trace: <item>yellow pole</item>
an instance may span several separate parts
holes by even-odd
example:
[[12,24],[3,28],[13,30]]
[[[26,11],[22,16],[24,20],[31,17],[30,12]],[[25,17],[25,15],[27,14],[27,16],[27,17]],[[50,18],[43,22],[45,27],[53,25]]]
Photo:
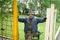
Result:
[[14,18],[12,19],[14,19],[14,23],[13,32],[13,40],[18,40],[18,13],[17,4],[17,0],[13,0],[13,14]]

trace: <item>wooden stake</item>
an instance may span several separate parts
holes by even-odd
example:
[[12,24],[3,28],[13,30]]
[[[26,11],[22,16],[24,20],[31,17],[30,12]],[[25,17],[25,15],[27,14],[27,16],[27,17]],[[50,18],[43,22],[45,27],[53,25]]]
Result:
[[13,13],[14,19],[13,17],[14,22],[13,33],[13,38],[14,36],[13,40],[18,40],[18,13],[17,4],[17,0],[13,0]]

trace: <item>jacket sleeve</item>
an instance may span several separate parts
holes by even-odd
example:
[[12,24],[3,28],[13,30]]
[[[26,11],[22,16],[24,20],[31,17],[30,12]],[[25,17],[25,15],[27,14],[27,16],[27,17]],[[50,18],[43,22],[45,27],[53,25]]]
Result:
[[21,22],[25,22],[26,21],[25,18],[18,18],[18,21]]
[[46,21],[46,18],[36,18],[38,23],[41,23]]

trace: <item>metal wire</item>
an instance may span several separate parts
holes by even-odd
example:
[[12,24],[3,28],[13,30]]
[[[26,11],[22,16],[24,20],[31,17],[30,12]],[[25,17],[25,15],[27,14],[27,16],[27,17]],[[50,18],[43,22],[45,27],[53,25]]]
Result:
[[[13,15],[10,15],[8,18],[7,17],[5,21],[3,18],[5,16],[1,15],[0,20],[0,30],[1,40],[8,40],[6,39],[12,40],[13,38],[12,39],[13,35]],[[7,33],[10,32],[12,34]],[[9,36],[10,35],[12,36]]]

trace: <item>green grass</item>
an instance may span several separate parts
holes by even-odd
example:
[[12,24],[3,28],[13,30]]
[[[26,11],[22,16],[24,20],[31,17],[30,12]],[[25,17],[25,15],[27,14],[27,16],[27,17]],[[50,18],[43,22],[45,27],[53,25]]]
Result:
[[[38,29],[40,32],[44,32],[40,35],[40,40],[44,40],[45,34],[46,23],[45,22],[43,23],[39,23],[38,25]],[[19,34],[19,40],[24,40],[24,23],[20,22],[18,22]],[[4,25],[5,31],[4,29],[4,34],[8,37],[12,37],[13,33],[12,29],[13,30],[12,28],[13,26],[12,27],[10,26]],[[59,26],[59,23],[56,23],[56,30],[55,30],[56,32]],[[23,18],[27,16],[24,15],[20,15],[19,17]],[[10,25],[11,24],[8,20],[7,24],[5,21],[4,24],[6,24]],[[1,22],[0,24],[0,30],[1,28]],[[1,34],[1,29],[0,31],[0,36]]]
[[59,27],[60,27],[60,23],[56,23],[55,30],[56,33]]

